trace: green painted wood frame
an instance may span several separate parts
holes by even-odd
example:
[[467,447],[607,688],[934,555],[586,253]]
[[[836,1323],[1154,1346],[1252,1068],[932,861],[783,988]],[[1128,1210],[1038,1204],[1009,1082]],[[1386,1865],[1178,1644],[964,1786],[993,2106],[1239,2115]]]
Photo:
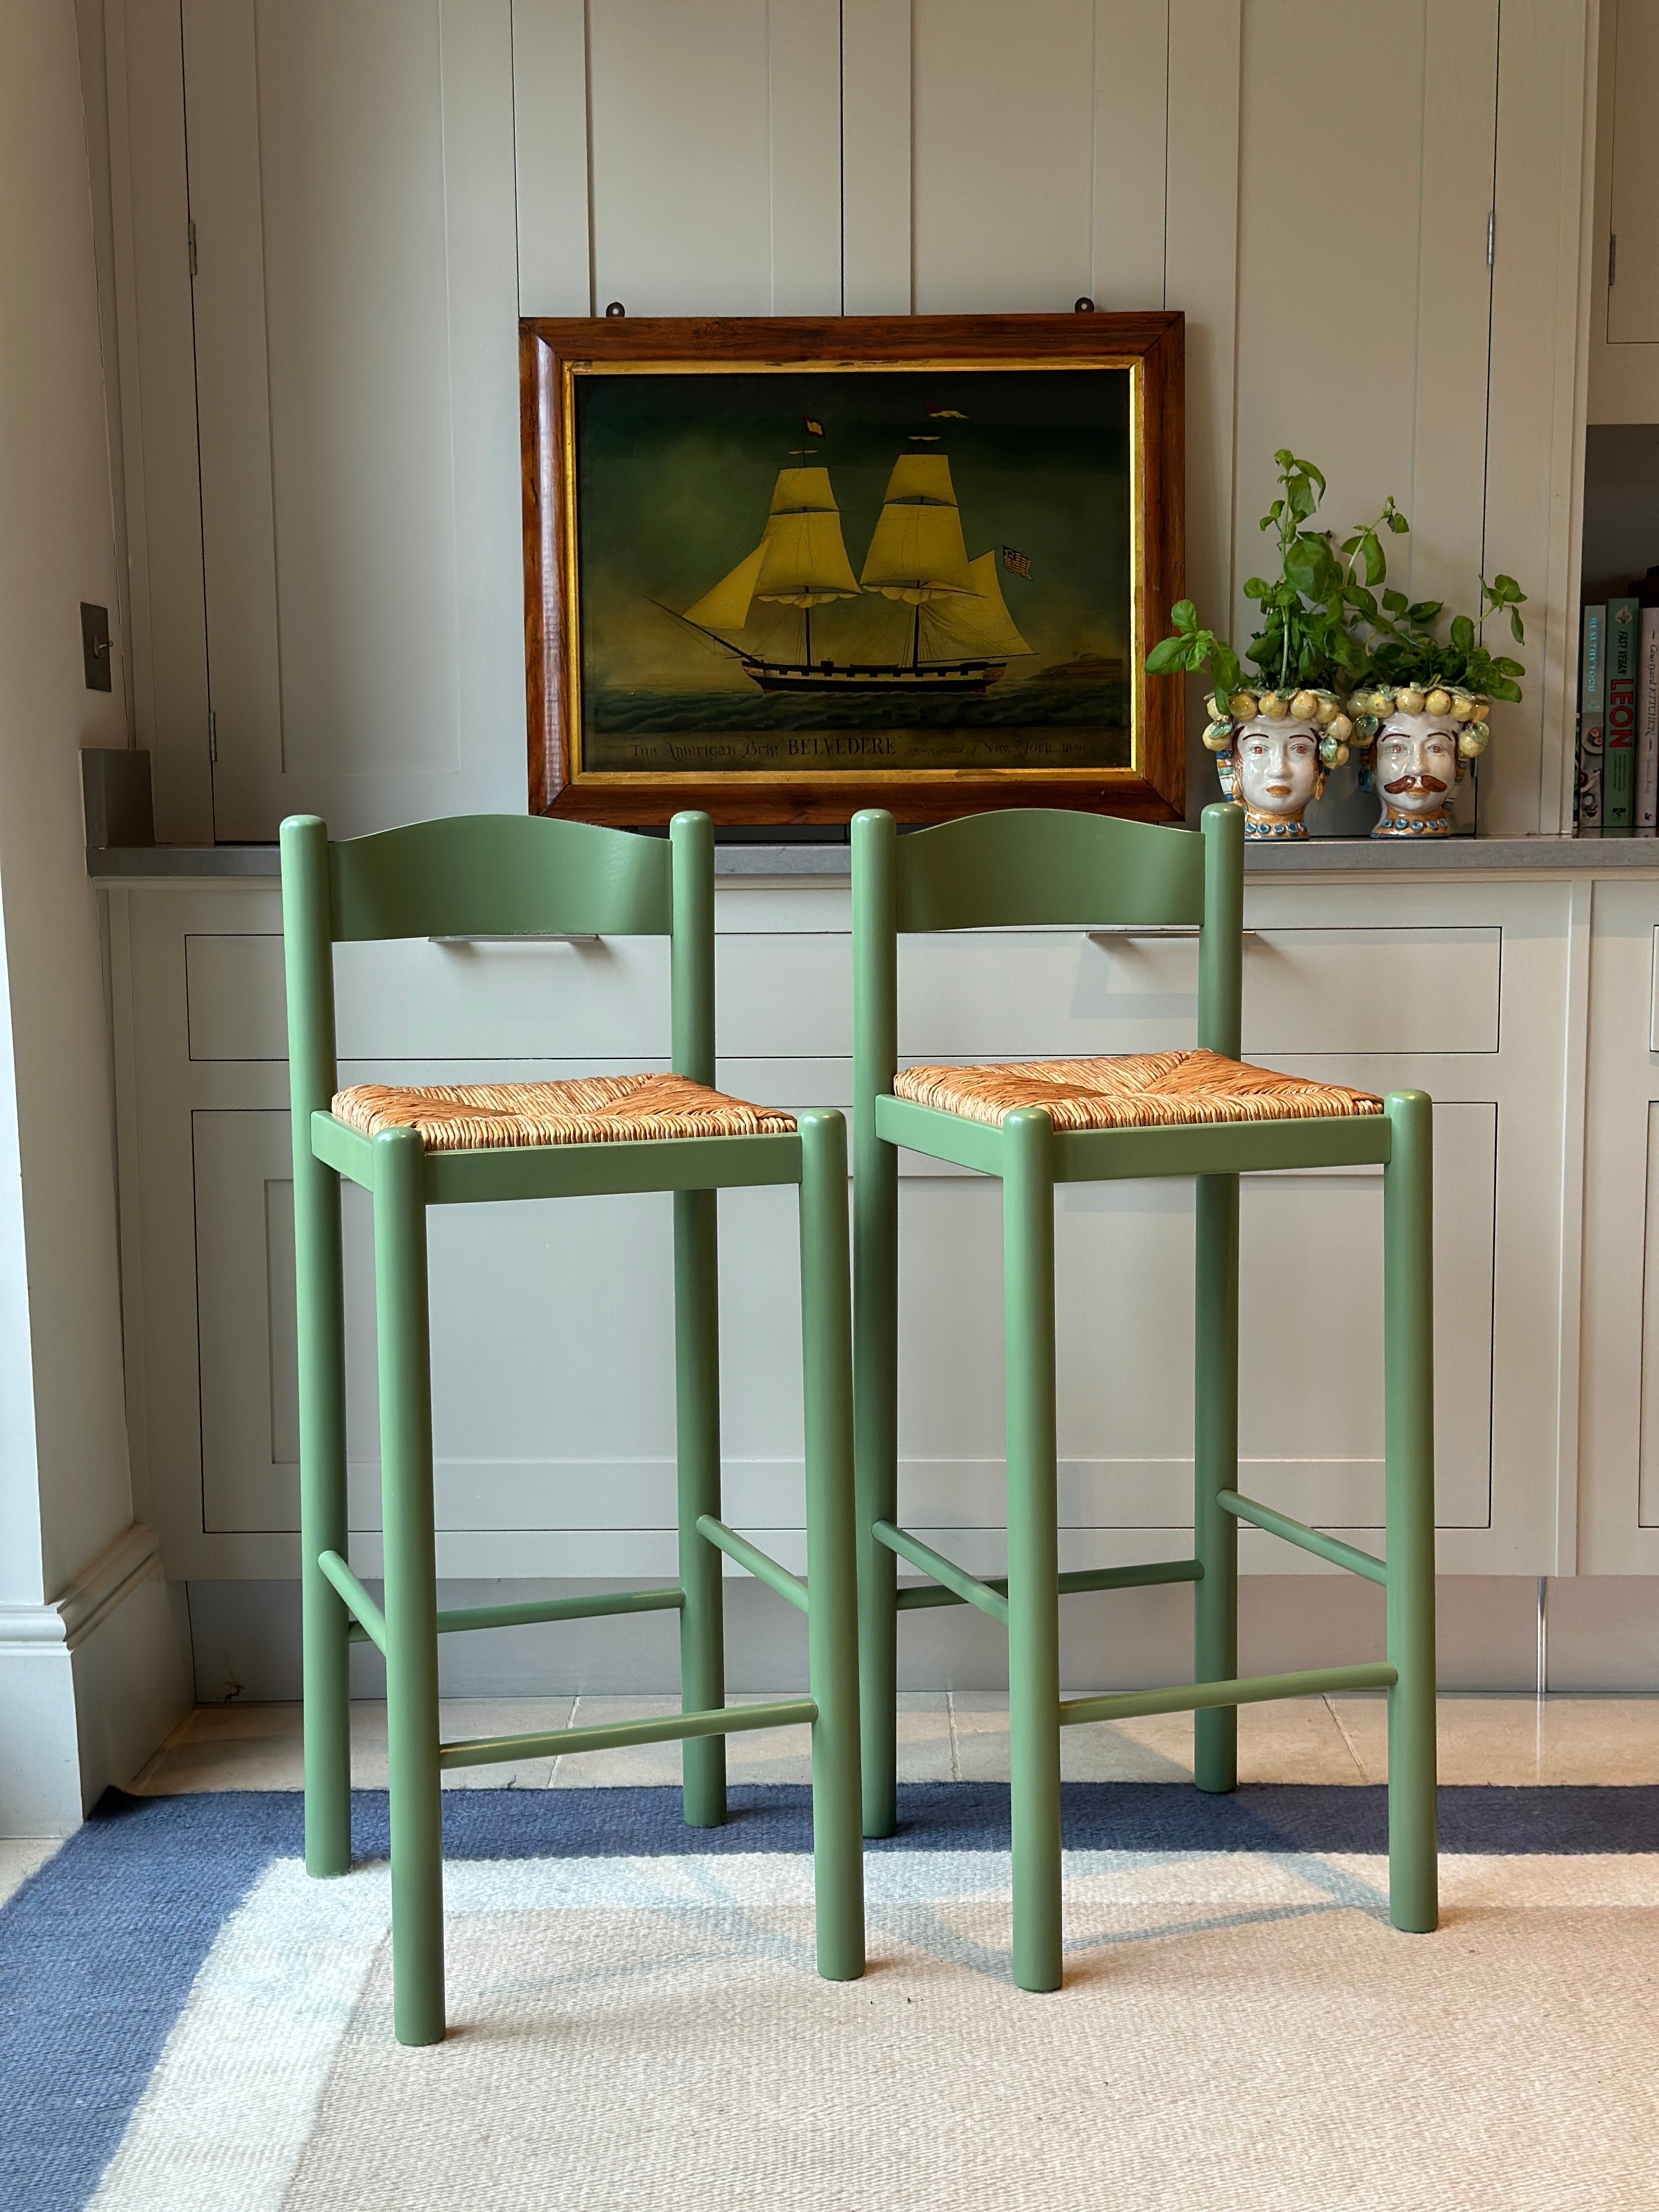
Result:
[[[1204,1790],[1229,1791],[1237,1782],[1237,1707],[1243,1703],[1363,1686],[1389,1690],[1390,1903],[1395,1927],[1425,1932],[1437,1924],[1435,1791],[1431,1102],[1419,1091],[1391,1093],[1381,1117],[1056,1133],[1046,1112],[1019,1109],[994,1128],[891,1096],[897,1060],[897,939],[901,933],[1022,926],[1196,927],[1200,939],[1197,1043],[1235,1060],[1241,1055],[1243,816],[1237,805],[1206,809],[1201,832],[1042,809],[977,817],[901,836],[887,812],[861,811],[852,824],[854,1045],[854,1369],[863,1802],[866,1833],[890,1834],[896,1817],[896,1614],[915,1606],[971,1602],[1006,1623],[1009,1646],[1015,1980],[1024,1989],[1051,1990],[1060,1983],[1060,1727],[1146,1711],[1194,1711],[1195,1782]],[[1194,1558],[1088,1573],[1057,1571],[1053,1191],[1057,1182],[1173,1175],[1196,1178]],[[1387,1563],[1248,1498],[1237,1492],[1238,1177],[1244,1172],[1371,1163],[1383,1164]],[[1008,1521],[1008,1576],[982,1582],[921,1545],[899,1525],[897,1486],[898,1151],[903,1147],[1000,1179],[1003,1188]],[[1244,1679],[1237,1670],[1237,1525],[1240,1518],[1386,1588],[1386,1662]],[[1060,1702],[1057,1599],[1073,1591],[1178,1580],[1194,1583],[1194,1680],[1164,1690]],[[899,1557],[933,1575],[932,1583],[898,1588]]]
[[[445,2030],[440,1786],[444,1768],[629,1742],[681,1741],[685,1820],[696,1826],[725,1820],[726,1733],[811,1722],[818,1970],[830,1979],[863,1972],[845,1121],[833,1111],[802,1113],[795,1133],[428,1154],[412,1129],[366,1138],[331,1117],[337,1080],[333,945],[410,936],[657,934],[670,938],[672,1068],[705,1085],[714,1083],[713,843],[708,817],[682,812],[665,841],[578,823],[511,816],[459,817],[333,843],[316,817],[292,817],[281,829],[295,1185],[301,1446],[306,1859],[313,1875],[340,1875],[349,1867],[349,1645],[370,1641],[386,1658],[392,1868],[395,2033],[405,2044],[441,2040]],[[439,1613],[436,1606],[426,1230],[429,1206],[640,1191],[673,1193],[678,1574],[668,1587]],[[784,1182],[799,1186],[808,1576],[805,1584],[724,1527],[720,1511],[716,1191]],[[442,1744],[438,1721],[438,1634],[653,1608],[679,1613],[682,1713],[643,1723]],[[343,1177],[373,1194],[381,1437],[385,1602],[379,1607],[349,1565],[340,1193]],[[723,1551],[808,1613],[810,1696],[759,1708],[726,1709],[721,1589]]]

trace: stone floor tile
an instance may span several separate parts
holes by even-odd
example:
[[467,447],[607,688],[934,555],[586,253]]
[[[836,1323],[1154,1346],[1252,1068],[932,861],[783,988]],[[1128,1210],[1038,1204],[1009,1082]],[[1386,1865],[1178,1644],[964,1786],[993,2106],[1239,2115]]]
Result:
[[[1449,1785],[1607,1784],[1659,1784],[1659,1700],[1644,1698],[1571,1696],[1535,1698],[1442,1695],[1438,1704],[1437,1753],[1440,1781]],[[1332,1701],[1369,1781],[1387,1779],[1386,1698],[1374,1696],[1339,1698]]]
[[24,1839],[0,1838],[0,1906],[3,1905],[27,1879],[58,1850],[61,1838]]
[[303,1784],[302,1710],[297,1703],[277,1705],[234,1705],[198,1707],[185,1716],[128,1788],[137,1795],[167,1795],[241,1790],[300,1790]]

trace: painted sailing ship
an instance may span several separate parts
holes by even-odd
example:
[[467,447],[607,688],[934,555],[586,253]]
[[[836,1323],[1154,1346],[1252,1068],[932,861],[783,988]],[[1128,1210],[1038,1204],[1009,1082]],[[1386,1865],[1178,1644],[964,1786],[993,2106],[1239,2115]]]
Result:
[[[998,582],[994,550],[969,560],[946,455],[901,453],[894,465],[863,567],[855,579],[844,544],[839,511],[825,466],[785,467],[779,472],[762,539],[746,558],[684,612],[682,619],[730,651],[763,693],[870,694],[981,694],[1005,674],[1009,659],[1031,652],[1008,614]],[[814,657],[813,611],[873,598],[909,615],[908,623],[887,616],[884,637],[854,639],[847,617],[820,618],[820,648],[827,629],[842,650]],[[855,641],[875,647],[869,657],[851,657]],[[799,630],[791,616],[781,621],[783,610],[799,610]]]

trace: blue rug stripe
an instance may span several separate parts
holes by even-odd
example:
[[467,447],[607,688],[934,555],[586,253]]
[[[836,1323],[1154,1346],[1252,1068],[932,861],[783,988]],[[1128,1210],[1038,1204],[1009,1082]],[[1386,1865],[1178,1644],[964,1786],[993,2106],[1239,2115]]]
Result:
[[[730,1820],[720,1829],[688,1829],[680,1817],[678,1791],[664,1788],[447,1792],[444,1803],[446,1850],[454,1856],[502,1859],[552,1852],[575,1856],[809,1850],[811,1791],[804,1785],[749,1785],[730,1790]],[[1382,1786],[1256,1785],[1212,1796],[1181,1784],[1078,1783],[1061,1786],[1064,1840],[1069,1849],[1379,1853],[1387,1850],[1387,1790]],[[1449,1853],[1624,1853],[1659,1850],[1659,1787],[1443,1787],[1439,1793],[1441,1850]],[[902,1785],[896,1835],[866,1843],[871,1852],[910,1850],[1006,1850],[1009,1838],[1008,1788],[987,1783]],[[364,1792],[355,1830],[385,1851],[386,1797]]]
[[246,1794],[213,1814],[210,1797],[137,1799],[111,1791],[83,1826],[0,1909],[0,2203],[13,2212],[78,2212],[97,2185],[222,1923],[272,1857],[299,1848],[299,1799]]
[[[0,2204],[9,2212],[81,2212],[113,2153],[220,1927],[272,1858],[301,1854],[302,1806],[297,1793],[228,1793],[141,1799],[111,1791],[85,1826],[0,1911]],[[799,1785],[734,1787],[729,1822],[721,1829],[688,1829],[672,1788],[451,1791],[444,1796],[445,1849],[454,1858],[511,1859],[808,1851],[811,1791]],[[1387,1848],[1387,1796],[1382,1788],[1263,1785],[1208,1797],[1184,1784],[1068,1784],[1062,1791],[1066,1843],[1073,1849],[1170,1851],[1376,1853]],[[1442,1850],[1448,1853],[1618,1854],[1659,1850],[1659,1787],[1443,1788],[1439,1794]],[[1006,1785],[946,1784],[902,1787],[898,1833],[867,1845],[871,1852],[1006,1850],[1009,1798]],[[384,1793],[354,1794],[354,1851],[362,1859],[386,1856],[388,1803]]]

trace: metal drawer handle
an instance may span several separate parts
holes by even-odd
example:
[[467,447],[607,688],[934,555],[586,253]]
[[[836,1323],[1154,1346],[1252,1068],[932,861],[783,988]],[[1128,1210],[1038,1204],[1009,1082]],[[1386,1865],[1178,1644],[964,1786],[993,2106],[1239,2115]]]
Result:
[[447,935],[429,937],[428,943],[442,945],[514,945],[522,944],[577,945],[600,943],[602,939],[599,933],[518,933],[496,934]]

